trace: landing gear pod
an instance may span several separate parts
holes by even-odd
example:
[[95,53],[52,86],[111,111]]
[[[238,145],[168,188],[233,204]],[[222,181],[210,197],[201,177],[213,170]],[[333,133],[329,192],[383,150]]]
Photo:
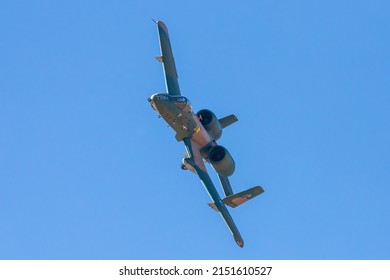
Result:
[[181,164],[181,169],[184,170],[188,170],[194,173],[194,174],[198,174],[197,173],[194,167],[189,163],[188,162],[188,158],[183,158]]

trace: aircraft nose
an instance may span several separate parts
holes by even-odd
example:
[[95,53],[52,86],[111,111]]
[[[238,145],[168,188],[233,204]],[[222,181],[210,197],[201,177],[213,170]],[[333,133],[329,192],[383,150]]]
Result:
[[157,109],[157,105],[156,103],[157,97],[156,99],[157,94],[153,94],[152,96],[148,98],[148,100],[150,104],[153,109],[153,110],[158,111]]
[[156,101],[155,100],[155,98],[157,94],[153,94],[152,96],[148,98],[148,102]]

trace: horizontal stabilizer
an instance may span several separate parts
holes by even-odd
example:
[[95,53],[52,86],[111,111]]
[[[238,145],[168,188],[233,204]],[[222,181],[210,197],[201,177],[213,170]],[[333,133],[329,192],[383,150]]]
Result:
[[222,128],[224,128],[232,124],[237,121],[238,121],[238,118],[233,114],[230,115],[225,117],[224,117],[220,119],[219,118],[220,125],[221,123]]
[[218,212],[221,212],[219,210],[215,204],[215,203],[212,202],[207,204],[213,209]]
[[233,208],[234,208],[242,204],[251,199],[264,192],[263,188],[259,186],[257,186],[242,192],[225,197],[222,201],[227,205]]

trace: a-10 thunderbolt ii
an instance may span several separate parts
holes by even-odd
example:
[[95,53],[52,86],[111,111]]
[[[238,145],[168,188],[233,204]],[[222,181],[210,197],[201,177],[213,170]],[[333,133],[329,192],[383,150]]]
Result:
[[[227,205],[233,208],[264,192],[263,188],[258,186],[242,192],[234,194],[228,178],[235,171],[235,163],[228,150],[216,142],[221,136],[223,129],[238,120],[234,114],[218,119],[212,111],[204,109],[195,114],[188,99],[181,95],[175,63],[172,51],[167,28],[163,22],[159,21],[154,21],[157,24],[160,43],[161,55],[156,57],[163,65],[163,69],[167,93],[161,93],[153,94],[148,100],[153,108],[167,123],[176,133],[176,141],[183,141],[187,152],[181,163],[182,170],[189,170],[198,175],[202,183],[209,194],[213,202],[209,203],[212,208],[220,213],[233,235],[236,242],[242,248],[244,243],[239,231],[225,205]],[[209,163],[217,173],[225,195],[222,200],[220,196],[208,174],[205,166],[205,162]]]

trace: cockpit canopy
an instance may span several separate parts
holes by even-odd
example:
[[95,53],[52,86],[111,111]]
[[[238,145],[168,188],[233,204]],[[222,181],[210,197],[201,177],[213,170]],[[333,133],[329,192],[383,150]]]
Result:
[[152,96],[152,100],[158,101],[157,100],[169,102],[176,106],[178,108],[187,112],[191,112],[192,111],[192,107],[189,101],[186,97],[182,96],[175,96],[167,94],[161,93],[157,93],[159,94],[155,94]]
[[187,112],[191,112],[192,111],[192,107],[189,101],[186,97],[182,96],[170,96],[171,100],[174,104],[178,108]]
[[167,94],[159,93],[155,93],[157,94],[153,94],[151,98],[153,100],[164,100],[169,101],[169,95]]

